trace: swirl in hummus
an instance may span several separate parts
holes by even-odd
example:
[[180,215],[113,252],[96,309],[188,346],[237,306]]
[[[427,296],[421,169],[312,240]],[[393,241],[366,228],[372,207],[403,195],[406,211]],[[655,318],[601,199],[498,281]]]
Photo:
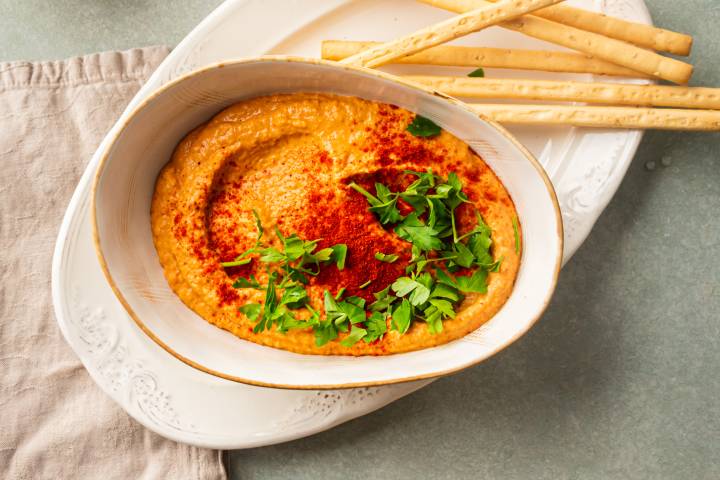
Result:
[[[245,340],[304,354],[385,355],[436,346],[464,336],[491,318],[502,306],[512,291],[520,260],[520,235],[513,202],[496,174],[463,142],[446,131],[428,134],[407,128],[421,117],[398,107],[346,96],[302,93],[257,97],[229,107],[184,137],[157,179],[151,213],[154,242],[169,285],[187,306],[211,323]],[[273,328],[257,329],[262,308],[269,309],[268,285],[273,282],[273,306],[282,302],[280,284],[284,270],[263,257],[262,248],[282,253],[290,236],[315,242],[315,253],[339,245],[346,246],[342,261],[336,256],[310,267],[306,283],[294,282],[306,294],[305,308],[283,309],[290,314],[275,320]],[[462,189],[454,214],[455,235],[445,232],[444,247],[431,251],[419,251],[417,245],[397,233],[398,218],[413,217],[421,230],[430,223],[429,200],[448,190],[437,185],[456,180]],[[404,192],[422,177],[435,185],[419,198],[428,203],[424,207],[407,196],[393,193],[399,217],[384,224],[368,198],[383,196],[378,183],[391,192]],[[477,261],[468,267],[454,263],[468,248],[453,243],[469,242],[480,223],[486,226],[491,265]],[[383,293],[396,303],[371,318],[382,330],[358,342],[360,330],[370,331],[371,306]],[[486,294],[471,288],[458,290],[457,279],[468,280],[481,267]],[[336,312],[329,337],[319,341],[318,328],[302,321],[326,322],[329,318],[328,300]],[[399,328],[392,316],[408,315],[398,307],[413,300],[411,324]],[[365,311],[368,321],[342,317],[351,304]],[[419,254],[432,280],[417,276]],[[293,319],[294,328],[281,328],[281,318]],[[426,283],[431,294],[426,300],[418,283]],[[437,275],[454,278],[441,288]],[[430,311],[443,321],[430,325]],[[238,288],[238,278],[252,283]],[[265,233],[258,241],[259,226]]]

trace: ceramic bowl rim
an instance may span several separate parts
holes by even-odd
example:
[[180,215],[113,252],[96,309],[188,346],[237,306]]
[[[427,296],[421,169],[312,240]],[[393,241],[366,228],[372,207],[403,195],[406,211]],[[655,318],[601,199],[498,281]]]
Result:
[[[164,84],[149,95],[132,110],[110,139],[101,155],[92,183],[90,214],[92,226],[92,241],[102,272],[116,297],[137,326],[151,339],[172,356],[186,364],[205,373],[224,379],[254,386],[285,389],[306,390],[320,390],[354,388],[380,386],[446,376],[476,365],[500,352],[515,342],[535,325],[547,308],[556,288],[562,263],[564,234],[562,218],[558,199],[553,186],[545,170],[536,158],[507,130],[496,122],[471,109],[463,102],[455,98],[419,84],[385,72],[321,59],[282,55],[267,55],[263,56],[242,58],[212,63],[186,73]],[[534,168],[548,191],[556,217],[558,243],[552,280],[540,307],[531,316],[530,322],[514,333],[510,339],[496,346],[486,354],[465,363],[442,371],[377,381],[354,382],[338,384],[319,384],[297,385],[258,381],[227,374],[204,366],[178,353],[157,336],[134,311],[117,285],[109,269],[101,244],[97,213],[97,203],[98,187],[114,145],[129,125],[146,107],[167,90],[194,77],[223,67],[264,62],[297,63],[315,65],[322,65],[366,74],[385,80],[396,82],[410,89],[439,97],[480,119],[496,130],[519,150]]]

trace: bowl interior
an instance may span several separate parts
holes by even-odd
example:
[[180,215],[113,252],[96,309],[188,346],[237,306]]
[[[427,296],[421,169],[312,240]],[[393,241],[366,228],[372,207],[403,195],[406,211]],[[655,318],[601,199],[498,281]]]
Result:
[[[284,58],[263,58],[233,62],[208,67],[168,84],[140,105],[108,148],[98,172],[94,193],[96,247],[109,282],[132,317],[149,336],[178,358],[209,373],[246,383],[291,388],[331,388],[390,383],[440,375],[464,368],[492,355],[522,335],[542,313],[554,289],[562,252],[562,227],[555,193],[538,163],[504,130],[480,118],[457,103],[397,81],[381,73],[339,66],[330,62]],[[381,357],[358,357],[302,355],[265,347],[240,339],[207,323],[182,303],[166,283],[152,240],[150,221],[150,206],[156,177],[183,136],[227,106],[244,99],[276,93],[303,91],[349,95],[397,105],[428,117],[470,145],[500,177],[515,202],[524,236],[523,256],[514,292],[497,315],[476,331],[461,339],[432,349]]]

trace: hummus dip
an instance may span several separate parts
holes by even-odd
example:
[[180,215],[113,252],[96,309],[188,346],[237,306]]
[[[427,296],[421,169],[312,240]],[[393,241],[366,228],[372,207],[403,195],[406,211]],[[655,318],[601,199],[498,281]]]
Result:
[[[154,242],[169,285],[186,305],[210,323],[252,342],[304,354],[384,355],[432,347],[464,336],[490,319],[503,305],[512,291],[520,260],[520,235],[513,201],[497,176],[470,147],[446,131],[422,138],[407,130],[416,115],[398,107],[353,97],[302,93],[261,97],[234,104],[185,136],[157,178],[151,213]],[[370,211],[367,198],[349,185],[354,184],[376,195],[376,182],[398,193],[418,178],[406,170],[426,172],[430,169],[438,178],[456,174],[468,199],[454,210],[459,236],[476,226],[476,211],[492,231],[490,253],[500,266],[487,274],[487,293],[464,293],[452,317],[443,318],[441,331],[433,334],[421,317],[414,320],[404,334],[392,328],[392,318],[387,316],[387,331],[376,341],[359,341],[348,347],[340,343],[353,331],[339,331],[337,337],[318,347],[313,328],[295,328],[282,332],[275,327],[254,333],[257,322],[241,311],[240,306],[265,302],[270,269],[253,254],[249,263],[230,267],[223,266],[257,244],[256,212],[264,231],[264,245],[281,249],[283,245],[275,230],[285,237],[295,234],[303,240],[318,240],[318,250],[341,243],[348,247],[343,270],[331,262],[321,267],[317,276],[309,275],[306,289],[309,305],[324,319],[323,293],[366,299],[368,305],[376,299],[373,295],[407,274],[412,245]],[[233,283],[239,278],[256,278],[260,288],[234,288]],[[400,199],[397,209],[405,216],[414,209]],[[394,262],[377,260],[377,252],[398,257]],[[472,269],[459,268],[455,275],[470,275]],[[311,315],[307,309],[295,314],[300,320]]]

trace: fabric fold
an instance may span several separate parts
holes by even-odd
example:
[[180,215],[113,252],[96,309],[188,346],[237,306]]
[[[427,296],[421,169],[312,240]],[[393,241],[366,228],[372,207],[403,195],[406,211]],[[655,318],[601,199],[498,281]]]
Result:
[[139,88],[170,51],[165,47],[150,47],[119,52],[104,52],[61,61],[0,63],[0,256],[0,428],[0,477],[18,479],[55,478],[92,479],[225,479],[220,452],[175,443],[151,432],[132,419],[95,385],[72,350],[64,341],[54,318],[50,289],[51,261],[58,228],[75,186],[95,149]]

